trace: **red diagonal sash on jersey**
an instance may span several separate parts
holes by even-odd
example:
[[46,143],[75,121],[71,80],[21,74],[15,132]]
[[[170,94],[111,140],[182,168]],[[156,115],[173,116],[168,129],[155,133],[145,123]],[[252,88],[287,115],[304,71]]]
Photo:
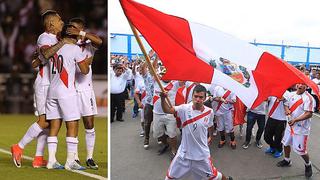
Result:
[[210,114],[211,112],[211,110],[208,110],[208,111],[191,119],[185,121],[182,125],[183,128],[189,124],[194,122]]
[[[164,90],[168,92],[169,91],[173,88],[173,85],[171,81],[165,88],[164,86]],[[154,105],[157,101],[157,99],[158,101],[160,97],[158,95],[154,95],[153,98],[153,103]]]
[[274,112],[278,106],[280,102],[280,100],[276,99],[273,105],[268,114],[269,117],[271,117],[271,116]]
[[[297,109],[303,102],[303,99],[302,98],[300,99],[293,104],[289,109],[291,113]],[[294,131],[291,125],[290,128],[290,134],[293,135],[294,133]]]
[[[230,95],[231,91],[227,90],[223,96],[221,97],[224,99],[225,99]],[[216,112],[217,111],[220,109],[220,108],[223,102],[220,101],[217,106]]]
[[183,104],[185,102],[185,98],[183,94],[183,92],[185,88],[185,86],[181,86],[183,87],[179,87],[176,94],[175,99],[175,106],[177,106]]
[[44,66],[41,64],[40,63],[39,69],[39,73],[42,78],[43,76],[43,70]]
[[186,101],[188,101],[188,97],[191,90],[196,84],[197,83],[192,83],[186,90],[186,94],[185,103],[189,103]]
[[146,91],[143,91],[142,95],[141,96],[141,100],[145,98],[144,97],[146,96]]
[[[62,64],[62,71],[60,73],[60,78],[65,86],[68,88],[68,74],[66,70],[63,66]],[[60,61],[56,63],[53,63],[53,64],[56,68],[60,68],[56,66],[59,64],[57,63],[64,63],[62,62],[58,59],[58,55],[56,54],[54,54],[54,61]]]

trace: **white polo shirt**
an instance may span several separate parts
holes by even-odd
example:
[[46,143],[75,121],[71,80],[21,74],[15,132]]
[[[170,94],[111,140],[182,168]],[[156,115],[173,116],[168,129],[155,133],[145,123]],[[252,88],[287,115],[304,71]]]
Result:
[[[193,110],[193,103],[188,104],[183,104],[179,106],[174,106],[177,116],[181,119],[182,127],[182,137],[181,144],[177,152],[177,155],[184,159],[185,158],[191,160],[202,160],[207,159],[210,155],[210,150],[208,146],[208,128],[213,126],[213,122],[214,114],[212,109],[205,106],[203,111]],[[200,115],[206,115],[198,120],[184,126],[187,121],[199,116]]]

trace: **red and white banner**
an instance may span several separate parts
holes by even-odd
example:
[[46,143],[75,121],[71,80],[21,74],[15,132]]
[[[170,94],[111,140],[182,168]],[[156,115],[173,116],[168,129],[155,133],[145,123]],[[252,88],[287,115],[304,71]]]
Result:
[[319,90],[316,84],[309,79],[301,72],[288,63],[265,51],[255,46],[215,29],[204,25],[191,22],[183,18],[165,14],[155,9],[136,2],[131,0],[120,0],[124,12],[130,22],[136,27],[159,57],[168,71],[162,78],[168,80],[186,80],[195,82],[212,83],[219,85],[229,90],[237,95],[247,107],[255,107],[270,96],[274,96],[281,97],[286,89],[297,83],[305,83],[319,94]]

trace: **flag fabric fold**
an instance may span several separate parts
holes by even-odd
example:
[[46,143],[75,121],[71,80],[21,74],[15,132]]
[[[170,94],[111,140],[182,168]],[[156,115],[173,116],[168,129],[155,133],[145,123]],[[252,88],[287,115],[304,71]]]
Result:
[[269,96],[274,96],[281,97],[286,89],[297,83],[305,83],[315,91],[319,96],[319,90],[316,84],[294,67],[283,60],[253,45],[210,27],[200,24],[191,22],[183,18],[163,13],[155,9],[136,2],[131,0],[120,0],[123,10],[130,23],[134,25],[143,36],[161,60],[168,71],[162,78],[168,80],[182,80],[206,83],[213,83],[221,86],[236,94],[247,107],[252,108],[256,107]]

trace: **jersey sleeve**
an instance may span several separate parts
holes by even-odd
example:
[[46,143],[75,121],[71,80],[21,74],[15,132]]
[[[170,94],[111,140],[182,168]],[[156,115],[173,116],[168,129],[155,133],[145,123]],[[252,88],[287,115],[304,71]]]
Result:
[[307,94],[303,100],[304,104],[303,102],[303,108],[305,111],[309,111],[313,112],[315,107],[315,101],[313,97],[309,94],[308,95]]
[[37,41],[37,44],[38,48],[46,47],[50,47],[51,45],[51,41],[49,37],[48,39],[48,37],[44,35],[40,35]]
[[79,48],[81,47],[75,46],[75,53],[74,51],[75,57],[75,61],[78,63],[82,63],[87,57],[85,53]]
[[179,116],[182,121],[184,119],[180,117],[183,117],[183,116],[185,112],[184,108],[185,110],[185,105],[187,104],[183,104],[178,106],[173,106],[173,107],[175,111],[176,116],[177,116],[178,118]]

